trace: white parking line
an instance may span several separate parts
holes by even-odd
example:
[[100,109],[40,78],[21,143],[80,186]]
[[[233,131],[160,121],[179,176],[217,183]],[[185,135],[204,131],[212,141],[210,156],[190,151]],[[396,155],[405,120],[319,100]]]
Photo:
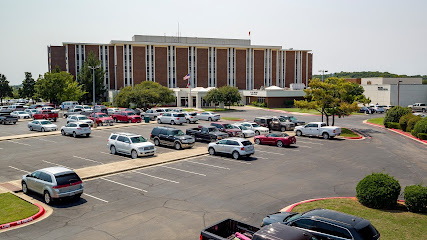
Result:
[[252,156],[254,157],[262,159],[268,159],[268,158],[256,156]]
[[258,150],[256,151],[259,152],[273,154],[285,156],[286,154],[271,152]]
[[193,174],[203,176],[207,176],[204,174],[198,173],[184,170],[176,168],[165,166],[159,166],[162,167],[175,170],[184,172]]
[[23,145],[27,146],[31,146],[32,145],[23,143],[10,140],[6,140],[9,142],[10,142]]
[[104,200],[94,196],[87,194],[88,193],[84,193],[82,194],[98,200],[101,201],[106,202],[104,203],[108,203],[108,201]]
[[70,167],[66,167],[66,166],[54,163],[44,160],[42,160],[43,162],[54,165],[62,167],[68,168]]
[[41,141],[43,141],[53,143],[57,143],[54,141],[48,140],[41,138],[34,138]]
[[228,170],[230,170],[230,168],[226,168],[224,167],[213,165],[202,163],[190,161],[184,161],[187,162],[193,163],[197,164],[204,165],[217,168]]
[[147,176],[158,179],[166,181],[176,183],[180,183],[176,181],[175,181],[162,178],[147,174],[135,171],[136,170],[132,170],[132,172]]
[[308,148],[312,148],[312,147],[300,145],[298,145],[298,147],[302,147],[305,148],[303,147]]
[[8,166],[11,168],[22,172],[29,173],[30,173],[30,172],[20,169],[16,168],[12,166]]
[[80,159],[93,162],[101,164],[105,164],[104,163],[97,161],[85,158],[77,156],[74,156],[72,157]]
[[100,153],[108,155],[113,155],[110,153],[104,152],[100,152]]
[[320,143],[308,142],[304,141],[298,140],[298,143],[304,143],[311,144],[322,145],[324,144]]
[[119,185],[120,185],[134,189],[139,191],[146,192],[148,191],[141,189],[127,185],[111,180],[101,177],[100,179],[104,179],[103,180],[118,184]]
[[227,159],[215,156],[213,156],[209,155],[207,156],[212,158],[221,160],[228,161],[236,163],[246,164],[250,165],[252,163],[242,161]]

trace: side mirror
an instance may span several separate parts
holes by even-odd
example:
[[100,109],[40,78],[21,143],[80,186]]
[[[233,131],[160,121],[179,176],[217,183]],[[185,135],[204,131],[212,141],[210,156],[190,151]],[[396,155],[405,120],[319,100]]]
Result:
[[216,144],[221,144],[218,142],[216,142]]
[[26,177],[33,177],[29,174],[27,174]]

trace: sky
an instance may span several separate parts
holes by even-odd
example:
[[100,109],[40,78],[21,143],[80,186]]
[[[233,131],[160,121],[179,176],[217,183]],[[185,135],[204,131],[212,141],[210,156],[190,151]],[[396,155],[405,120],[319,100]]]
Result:
[[62,45],[62,42],[85,42],[108,43],[112,40],[131,40],[133,35],[158,35],[177,36],[179,22],[180,36],[247,39],[250,30],[252,44],[279,46],[296,49],[313,50],[313,73],[317,74],[322,69],[330,72],[351,71],[385,71],[398,74],[417,75],[427,75],[427,18],[424,13],[427,8],[427,0],[292,0],[263,1],[217,0],[213,1],[197,0],[182,0],[178,1],[166,0],[145,1],[77,0],[70,1],[58,0],[0,0],[0,73],[5,75],[12,85],[19,84],[24,80],[24,72],[31,72],[35,78],[48,71],[47,45]]

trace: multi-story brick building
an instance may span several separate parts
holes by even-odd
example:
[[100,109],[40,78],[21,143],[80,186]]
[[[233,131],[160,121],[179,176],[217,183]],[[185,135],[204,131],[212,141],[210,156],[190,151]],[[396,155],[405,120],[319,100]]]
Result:
[[[300,98],[304,95],[302,90],[308,83],[312,76],[312,53],[308,50],[283,49],[279,46],[267,46],[251,45],[251,40],[236,39],[200,38],[134,35],[131,41],[120,41],[112,40],[109,44],[89,43],[78,43],[64,42],[62,46],[48,46],[48,52],[49,72],[57,65],[61,70],[66,71],[77,77],[87,55],[91,50],[98,56],[105,71],[104,83],[109,92],[110,97],[122,87],[135,85],[144,81],[154,81],[173,89],[177,97],[177,105],[186,104],[188,99],[192,105],[199,107],[205,105],[202,98],[210,88],[228,85],[237,87],[245,97],[243,102],[254,101],[266,101],[271,107],[283,105],[282,100]],[[190,93],[183,76],[190,73],[191,93],[192,98],[188,98]],[[274,94],[269,94],[269,90],[274,90]],[[276,86],[279,88],[267,88],[271,86]]]

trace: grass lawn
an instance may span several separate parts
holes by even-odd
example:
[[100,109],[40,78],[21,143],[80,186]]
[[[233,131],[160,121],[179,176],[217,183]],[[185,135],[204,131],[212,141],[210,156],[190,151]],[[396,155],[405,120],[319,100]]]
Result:
[[383,121],[384,121],[384,117],[380,117],[382,118],[372,118],[367,120],[367,122],[377,124],[384,126]]
[[192,112],[197,111],[195,109],[191,108],[186,108],[181,110],[188,112]]
[[341,135],[339,136],[348,137],[358,137],[360,136],[356,134],[352,131],[346,128],[341,128]]
[[225,120],[230,120],[231,121],[236,120],[240,120],[243,118],[229,117],[223,117],[220,119]]
[[311,114],[320,115],[322,115],[317,111],[312,109],[308,110],[308,109],[290,108],[272,108],[275,110],[280,110],[290,112],[307,113]]
[[213,108],[209,108],[207,109],[203,109],[204,111],[211,112],[216,112],[229,111],[233,111],[236,109],[221,108],[216,108],[218,109]]
[[425,239],[427,232],[427,214],[419,214],[408,212],[402,204],[395,210],[380,210],[368,208],[362,205],[356,199],[330,199],[328,200],[324,200],[301,204],[296,207],[291,211],[296,212],[302,212],[316,208],[324,208],[338,211],[364,218],[370,221],[381,234],[381,240],[418,239]]
[[4,193],[0,195],[0,224],[3,224],[19,220],[24,219],[31,216],[35,214],[39,211],[38,207],[10,193]]

